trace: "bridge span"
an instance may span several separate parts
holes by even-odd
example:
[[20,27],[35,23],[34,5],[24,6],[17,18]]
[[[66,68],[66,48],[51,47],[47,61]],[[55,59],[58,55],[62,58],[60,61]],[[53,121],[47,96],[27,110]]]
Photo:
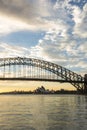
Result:
[[38,59],[22,57],[16,57],[12,58],[0,58],[0,80],[24,80],[28,81],[26,80],[42,81],[59,82],[63,83],[66,82],[71,83],[77,90],[82,92],[87,93],[87,75],[86,73],[84,77],[83,77],[80,75],[66,68],[61,66],[54,63],[53,63],[46,61]]

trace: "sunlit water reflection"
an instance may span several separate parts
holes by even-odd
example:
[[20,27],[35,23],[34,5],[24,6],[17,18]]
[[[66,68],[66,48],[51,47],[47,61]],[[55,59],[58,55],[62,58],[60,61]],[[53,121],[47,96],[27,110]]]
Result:
[[87,96],[77,95],[0,95],[0,130],[83,130],[87,130]]

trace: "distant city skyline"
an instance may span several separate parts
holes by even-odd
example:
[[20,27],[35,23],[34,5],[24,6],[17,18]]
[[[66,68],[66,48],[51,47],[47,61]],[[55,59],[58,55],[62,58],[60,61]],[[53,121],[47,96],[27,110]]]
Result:
[[75,90],[68,90],[62,89],[58,90],[50,89],[52,90],[47,89],[43,86],[39,87],[31,91],[32,90],[26,90],[28,91],[22,90],[16,90],[12,91],[2,92],[0,94],[80,94]]
[[[0,0],[0,58],[11,57],[15,57],[19,56],[26,57],[32,57],[47,60],[65,67],[75,72],[84,76],[85,73],[87,73],[87,0],[17,0]],[[33,86],[33,82],[32,84],[30,83],[27,85],[27,83],[22,83],[17,82],[17,84],[9,82],[4,82],[4,83],[0,81],[0,91],[1,91],[12,88],[8,86],[13,86],[12,89],[15,89],[14,86],[19,88],[18,85],[21,86],[26,86],[25,89],[29,89],[28,88],[27,86]],[[67,88],[72,88],[73,90],[73,86],[69,85],[64,85],[58,84],[58,86],[70,86]],[[46,86],[53,86],[53,85],[57,87],[57,84],[52,83],[52,84],[48,83],[46,84],[51,84]],[[36,86],[36,88],[39,84],[35,82]],[[46,83],[41,84],[42,85]]]

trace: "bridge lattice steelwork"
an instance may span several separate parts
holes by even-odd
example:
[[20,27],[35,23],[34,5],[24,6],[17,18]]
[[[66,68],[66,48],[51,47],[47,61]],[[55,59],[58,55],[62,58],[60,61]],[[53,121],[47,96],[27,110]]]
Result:
[[67,68],[61,66],[47,61],[31,58],[28,58],[16,57],[14,58],[0,58],[0,80],[36,80],[43,81],[64,82],[68,82],[72,84],[76,89],[77,87],[77,90],[84,90],[84,83],[85,85],[84,77],[81,77],[83,76],[77,74],[77,73],[70,71],[72,70],[66,69]]

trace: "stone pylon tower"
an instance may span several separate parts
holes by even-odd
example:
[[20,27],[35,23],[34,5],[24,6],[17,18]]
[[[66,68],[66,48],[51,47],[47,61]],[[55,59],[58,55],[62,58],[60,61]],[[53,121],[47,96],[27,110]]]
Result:
[[84,77],[84,82],[85,80],[84,87],[84,91],[87,95],[87,74],[85,74]]

